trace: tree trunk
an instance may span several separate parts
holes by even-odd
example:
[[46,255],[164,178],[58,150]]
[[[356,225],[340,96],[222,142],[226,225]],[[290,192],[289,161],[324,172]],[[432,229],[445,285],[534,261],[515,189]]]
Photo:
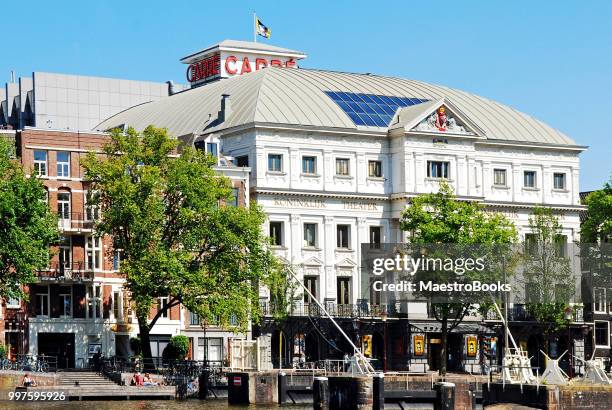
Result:
[[150,330],[147,317],[144,318],[138,317],[139,328],[141,345],[141,351],[143,358],[143,364],[144,370],[154,370],[155,367],[153,362],[150,341],[150,337],[149,332]]
[[444,313],[441,319],[441,341],[440,358],[440,362],[439,375],[445,375],[447,370],[447,349],[448,327],[448,316]]

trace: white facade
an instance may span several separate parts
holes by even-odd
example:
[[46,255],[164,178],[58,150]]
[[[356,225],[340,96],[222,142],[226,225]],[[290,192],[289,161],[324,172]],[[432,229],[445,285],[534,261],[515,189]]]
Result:
[[[371,242],[371,228],[380,227],[380,242],[400,242],[404,240],[398,221],[411,196],[436,191],[441,178],[427,177],[428,160],[449,163],[447,180],[460,198],[482,202],[490,212],[501,212],[514,222],[521,238],[529,231],[528,219],[535,205],[553,207],[559,213],[568,242],[578,240],[580,220],[578,200],[579,150],[555,147],[494,143],[485,140],[446,136],[446,143],[434,142],[431,135],[406,134],[398,135],[363,135],[346,133],[308,132],[266,129],[222,136],[222,152],[236,158],[248,155],[248,164],[252,167],[251,182],[253,196],[267,214],[270,222],[280,222],[281,236],[280,245],[275,247],[275,253],[298,269],[299,276],[316,278],[316,294],[321,302],[338,302],[340,279],[350,278],[350,303],[356,303],[362,293],[359,276],[360,262],[360,244]],[[315,224],[315,243],[305,243],[306,224]],[[348,245],[339,242],[339,224],[348,226]],[[525,171],[535,172],[535,187],[524,187]],[[382,176],[370,175],[370,161],[380,161]],[[337,160],[348,160],[348,175],[338,175]],[[494,170],[504,170],[506,184],[494,184]],[[564,175],[562,188],[553,188],[553,177],[555,173]],[[314,172],[304,173],[304,167],[311,171],[314,157]],[[269,233],[270,223],[264,227]]]

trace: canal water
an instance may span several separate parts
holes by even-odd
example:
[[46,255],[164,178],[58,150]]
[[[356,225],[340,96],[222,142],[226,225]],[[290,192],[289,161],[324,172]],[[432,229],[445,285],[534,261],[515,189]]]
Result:
[[[92,401],[70,402],[14,402],[6,401],[6,395],[3,395],[3,400],[0,401],[0,409],[25,409],[40,410],[44,409],[103,410],[111,410],[115,409],[128,410],[179,410],[206,409],[215,410],[228,408],[227,400],[213,400],[203,401],[197,400],[175,401]],[[249,409],[253,410],[270,409],[275,409],[279,406],[268,407],[264,406],[232,406],[232,409]],[[300,406],[292,406],[289,408],[299,410],[313,408],[310,406],[304,407]]]

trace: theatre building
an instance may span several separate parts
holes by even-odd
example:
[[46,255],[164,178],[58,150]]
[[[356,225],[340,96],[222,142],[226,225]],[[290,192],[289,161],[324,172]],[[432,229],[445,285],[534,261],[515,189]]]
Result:
[[[275,253],[293,267],[311,294],[327,307],[350,336],[385,369],[436,370],[441,331],[426,303],[410,303],[400,300],[381,300],[379,295],[362,288],[359,276],[362,243],[402,242],[406,239],[398,224],[401,213],[415,196],[435,191],[443,180],[450,184],[460,199],[484,204],[487,211],[503,213],[514,222],[522,239],[529,232],[528,219],[535,206],[552,207],[561,219],[565,241],[577,241],[580,227],[579,178],[579,155],[585,148],[559,131],[508,106],[459,90],[402,78],[298,68],[299,60],[306,56],[301,52],[256,43],[225,41],[184,58],[191,89],[122,111],[97,125],[98,132],[117,127],[132,126],[140,130],[151,124],[164,127],[186,144],[202,147],[218,142],[221,154],[233,158],[235,165],[250,167],[250,195],[269,216],[265,228],[273,241]],[[256,330],[272,335],[272,359],[275,365],[329,358],[341,358],[348,349],[342,338],[316,308],[308,294],[299,291],[289,318],[279,328],[271,319]],[[495,333],[480,317],[469,317],[450,334],[449,363],[450,369],[478,371],[487,338]],[[261,302],[266,314],[275,310],[263,292]]]

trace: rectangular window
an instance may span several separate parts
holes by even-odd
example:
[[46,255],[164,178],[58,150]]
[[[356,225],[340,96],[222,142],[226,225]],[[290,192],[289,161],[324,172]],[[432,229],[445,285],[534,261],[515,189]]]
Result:
[[216,363],[221,363],[223,360],[223,338],[216,338],[198,337],[198,354],[201,359],[199,360],[205,360],[209,362]]
[[302,173],[305,174],[316,174],[316,157],[312,156],[303,156],[302,159]]
[[283,222],[275,221],[271,221],[269,225],[270,237],[272,241],[272,245],[278,246],[282,246],[283,244]]
[[121,292],[119,291],[114,291],[113,294],[113,299],[112,303],[113,307],[113,315],[116,321],[122,320],[122,315],[123,317],[122,310],[122,299]]
[[100,206],[95,204],[99,201],[99,193],[90,191],[85,193],[85,201],[86,221],[97,221],[100,216]]
[[11,309],[20,308],[21,304],[21,298],[11,297],[7,299],[6,303],[6,307]]
[[238,207],[239,203],[239,189],[237,188],[232,188],[232,197],[227,203],[229,206]]
[[192,312],[188,312],[190,313],[190,325],[195,326],[200,326],[201,324],[200,318],[198,314]]
[[317,224],[313,223],[305,223],[304,226],[304,247],[316,247],[317,241]]
[[235,162],[237,167],[248,167],[249,165],[249,159],[248,155],[245,155],[237,157]]
[[344,176],[348,176],[349,174],[349,166],[350,162],[348,158],[336,158],[336,175]]
[[47,151],[35,150],[34,153],[34,174],[40,176],[47,176]]
[[350,304],[350,278],[341,277],[337,279],[337,304],[342,305]]
[[449,175],[450,163],[443,161],[427,161],[427,177],[432,178],[436,178],[449,179]]
[[607,307],[606,298],[606,289],[604,288],[594,288],[593,290],[594,294],[593,303],[594,301],[593,308],[595,312],[604,313],[606,312],[606,305]]
[[219,156],[218,155],[218,144],[216,143],[206,143],[206,152],[210,154],[215,157]]
[[65,270],[71,269],[72,265],[71,254],[72,254],[71,237],[60,236],[59,245],[59,258],[60,270],[64,269]]
[[269,154],[268,157],[268,171],[277,172],[282,172],[282,155],[280,154]]
[[507,186],[506,171],[505,169],[494,169],[494,185],[499,186]]
[[61,316],[66,317],[71,317],[72,315],[72,297],[70,293],[64,293],[59,295],[62,306]]
[[[315,276],[305,276],[304,279],[304,284],[305,286],[310,292],[314,297],[316,300],[317,296],[317,277]],[[313,299],[308,293],[309,292],[304,292],[304,303],[315,303]]]
[[88,318],[93,319],[102,317],[102,307],[101,288],[99,285],[87,286],[87,304]]
[[113,269],[114,271],[118,271],[120,270],[121,262],[121,251],[119,250],[114,250],[113,253]]
[[381,240],[381,227],[379,226],[370,226],[369,231],[369,235],[370,247],[373,248],[380,248]]
[[525,247],[525,252],[527,255],[534,256],[537,254],[537,240],[538,238],[536,234],[528,233],[526,234],[525,235],[525,239],[524,243]]
[[524,187],[527,188],[536,188],[536,172],[534,171],[524,171]]
[[100,237],[88,236],[86,242],[86,270],[102,270],[102,248],[101,241]]
[[70,213],[71,215],[71,196],[70,192],[62,191],[58,191],[57,196],[57,202],[58,216],[60,220],[69,221],[71,218]]
[[555,253],[557,257],[561,258],[565,258],[567,255],[567,236],[565,235],[556,235],[555,240]]
[[554,185],[554,189],[559,190],[565,190],[565,178],[566,174],[564,173],[554,173],[553,178]]
[[368,161],[368,175],[369,177],[380,178],[382,177],[382,162],[378,160],[370,160],[372,161]]
[[350,231],[350,225],[337,225],[337,248],[347,249],[350,248],[350,237],[349,239]]
[[[162,310],[168,307],[169,299],[168,297],[160,297],[158,298],[157,307],[158,311]],[[160,316],[162,318],[168,318],[169,310],[170,309],[166,309]]]
[[48,293],[38,293],[36,296],[36,315],[39,316],[48,316],[49,314],[49,298]]
[[609,323],[608,321],[594,321],[595,331],[595,345],[598,347],[609,347],[610,343],[610,338]]
[[61,178],[70,178],[70,153],[65,151],[57,152],[57,176]]

